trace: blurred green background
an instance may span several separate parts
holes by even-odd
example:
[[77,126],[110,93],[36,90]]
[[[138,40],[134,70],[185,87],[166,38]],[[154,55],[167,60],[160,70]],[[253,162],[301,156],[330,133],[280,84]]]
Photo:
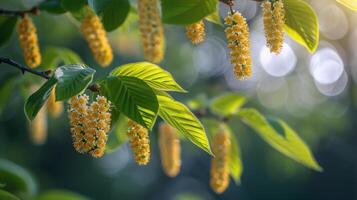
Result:
[[[325,171],[321,173],[310,170],[278,153],[260,139],[253,131],[234,119],[230,124],[240,143],[244,168],[241,186],[236,186],[232,181],[227,191],[221,195],[216,195],[209,187],[209,173],[210,157],[204,152],[186,141],[182,143],[182,171],[175,179],[167,178],[162,171],[158,154],[157,133],[156,126],[151,134],[152,157],[149,165],[144,167],[137,166],[133,160],[128,144],[100,159],[96,159],[76,153],[72,147],[67,116],[64,112],[59,119],[49,119],[48,138],[47,143],[41,146],[34,146],[29,139],[28,126],[23,110],[23,87],[16,87],[12,93],[8,104],[0,117],[0,158],[7,159],[24,167],[35,177],[41,191],[52,189],[63,189],[73,191],[94,199],[106,200],[129,199],[176,199],[180,200],[199,199],[239,199],[243,200],[276,199],[302,200],[317,199],[357,199],[357,116],[357,45],[357,15],[331,0],[317,0],[309,1],[316,11],[320,21],[321,39],[319,49],[312,56],[303,48],[287,37],[282,54],[278,56],[270,54],[265,47],[264,35],[259,4],[250,0],[239,0],[235,7],[248,19],[251,31],[251,48],[254,66],[252,79],[245,81],[238,81],[234,79],[227,52],[223,28],[206,22],[207,37],[205,43],[198,46],[192,46],[185,36],[183,27],[165,24],[166,48],[165,60],[159,65],[171,72],[176,79],[190,93],[174,96],[184,102],[204,93],[209,99],[228,91],[235,91],[248,95],[250,99],[249,105],[258,108],[265,114],[277,116],[286,120],[299,134],[311,148],[317,160]],[[115,59],[110,67],[103,69],[96,64],[86,43],[79,31],[79,23],[69,15],[52,15],[44,12],[33,18],[37,28],[42,52],[49,47],[65,47],[77,52],[86,64],[97,70],[96,78],[102,77],[118,65],[143,60],[136,18],[135,14],[119,29],[108,34],[115,53]],[[15,32],[10,41],[0,48],[0,55],[24,63]],[[0,8],[11,10],[29,8],[41,1],[29,0],[0,0]],[[17,73],[20,79],[25,79],[32,75],[27,74],[23,77],[14,69],[1,65],[0,80],[1,84],[11,74]],[[227,9],[224,5],[220,5],[221,18],[225,16]]]

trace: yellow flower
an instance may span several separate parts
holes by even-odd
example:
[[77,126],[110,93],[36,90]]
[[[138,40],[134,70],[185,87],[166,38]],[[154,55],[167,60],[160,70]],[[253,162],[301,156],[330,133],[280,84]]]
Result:
[[17,33],[18,31],[20,45],[23,50],[24,54],[24,58],[26,63],[29,67],[34,68],[40,65],[41,61],[41,56],[38,39],[36,31],[36,28],[32,21],[28,16],[29,15],[25,15],[20,21],[18,24],[17,29]]
[[225,23],[227,27],[225,31],[228,44],[228,48],[230,49],[230,54],[231,62],[233,66],[235,75],[239,79],[246,79],[251,76],[251,72],[252,64],[250,52],[249,33],[249,28],[244,17],[238,12],[234,12],[234,14],[230,13],[228,15],[225,19]]
[[155,63],[161,62],[164,56],[164,33],[158,6],[158,0],[139,0],[138,3],[139,27],[141,34],[144,52],[144,57],[149,61]]
[[213,152],[215,156],[216,157],[212,158],[211,165],[211,170],[210,185],[213,190],[218,194],[222,193],[226,190],[229,185],[229,153],[231,144],[229,134],[223,131],[218,133],[214,136],[213,147]]
[[267,45],[269,48],[271,52],[278,54],[281,52],[283,46],[284,40],[284,31],[283,29],[285,21],[285,15],[284,6],[282,0],[277,0],[273,3],[269,2],[271,1],[266,0],[266,1],[262,3],[263,15],[263,19],[266,41],[267,39]]
[[178,137],[175,129],[169,125],[165,123],[161,123],[159,129],[159,143],[161,159],[162,167],[167,176],[172,177],[174,177],[179,173],[181,165],[181,150],[180,141]]
[[81,30],[85,38],[88,43],[91,50],[97,62],[103,67],[109,66],[113,59],[113,54],[112,49],[107,38],[106,33],[102,24],[98,16],[92,13],[89,13],[83,20],[81,24]]
[[128,121],[129,128],[127,134],[129,138],[129,142],[133,151],[135,160],[136,160],[137,164],[142,165],[147,165],[150,159],[150,142],[148,132],[148,130],[135,122],[131,120]]
[[200,21],[196,23],[192,24],[186,26],[186,36],[190,39],[193,44],[198,44],[204,41],[205,37],[205,26],[203,20]]
[[48,112],[51,117],[56,118],[62,113],[63,109],[63,103],[61,102],[56,102],[55,99],[55,90],[54,88],[51,92],[49,97],[47,101],[47,108]]

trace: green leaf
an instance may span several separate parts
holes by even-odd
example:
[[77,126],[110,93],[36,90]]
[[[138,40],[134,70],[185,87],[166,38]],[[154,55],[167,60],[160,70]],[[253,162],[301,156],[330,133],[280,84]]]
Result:
[[109,133],[108,141],[106,147],[106,152],[109,153],[113,152],[116,150],[123,144],[128,140],[127,131],[129,127],[128,124],[128,118],[122,115],[118,121],[115,125],[114,129]]
[[207,138],[205,130],[201,123],[191,111],[183,104],[175,100],[166,93],[160,92],[162,93],[158,93],[158,98],[160,107],[159,112],[159,116],[169,124],[177,129],[179,132],[181,134],[188,139],[193,143],[211,155],[212,155],[208,139]]
[[217,0],[161,0],[162,6],[162,17],[164,23],[173,24],[191,24],[197,22],[207,16],[211,14],[216,10],[218,2]]
[[311,53],[315,52],[318,46],[319,40],[319,28],[318,19],[312,7],[308,4],[302,0],[284,0],[284,4],[286,20],[284,28],[288,35],[293,39],[302,45],[307,48],[307,50]]
[[47,191],[39,195],[36,199],[37,200],[89,200],[89,198],[88,198],[76,193],[64,190],[49,190],[51,191]]
[[56,88],[56,101],[60,101],[68,99],[84,91],[92,81],[94,75],[96,71],[93,69],[85,66],[81,64],[77,64],[75,65],[65,65],[60,67],[56,69],[54,76],[58,81]]
[[51,69],[57,66],[61,63],[68,64],[74,64],[83,63],[83,62],[77,53],[67,48],[49,47],[50,48],[46,48],[44,52],[42,61],[41,66],[45,68],[43,69]]
[[35,182],[32,176],[24,169],[16,164],[11,162],[7,160],[0,159],[0,179],[3,184],[6,186],[2,189],[17,195],[22,195],[20,196],[24,198],[22,199],[27,199],[31,196],[35,194],[37,191],[37,187]]
[[67,11],[74,12],[79,10],[86,5],[87,1],[88,0],[61,0],[61,4],[62,8],[66,10]]
[[208,103],[208,99],[206,95],[204,94],[200,94],[198,95],[194,98],[190,100],[187,102],[187,106],[192,110],[196,110],[205,109]]
[[61,5],[61,1],[59,0],[48,0],[41,2],[39,5],[39,9],[42,11],[46,11],[53,14],[62,14],[66,12],[67,11],[63,9]]
[[17,17],[10,17],[0,16],[0,36],[1,34],[0,41],[0,46],[1,46],[7,42],[10,38],[16,25],[17,19]]
[[357,11],[357,1],[355,0],[338,0],[336,1],[348,8],[354,11]]
[[98,15],[102,17],[102,21],[106,31],[112,31],[119,27],[119,26],[123,24],[129,13],[130,9],[130,2],[127,0],[88,0],[89,4],[95,11]]
[[20,200],[19,198],[12,194],[6,191],[0,189],[0,199],[5,200]]
[[246,97],[237,93],[229,93],[222,95],[212,100],[209,106],[210,110],[214,113],[223,117],[227,117],[236,114],[239,109],[245,104],[247,100]]
[[[296,161],[310,168],[314,169],[318,171],[322,171],[322,169],[316,161],[313,156],[308,147],[302,139],[297,135],[295,131],[290,128],[286,123],[281,120],[276,120],[274,126],[271,125],[265,117],[260,114],[257,110],[253,109],[243,109],[238,112],[238,115],[243,121],[257,132],[259,136],[274,148],[283,154]],[[279,126],[278,130],[276,127]]]
[[241,184],[240,183],[241,176],[243,171],[243,166],[241,158],[240,147],[237,138],[230,128],[227,126],[225,126],[225,129],[230,133],[231,139],[231,147],[229,155],[229,170],[230,174],[237,185]]
[[208,21],[223,27],[224,26],[221,19],[219,14],[219,10],[217,8],[216,11],[206,17],[205,19]]
[[48,98],[53,88],[57,82],[57,80],[53,77],[51,77],[41,88],[34,93],[26,100],[24,108],[25,113],[26,117],[30,120],[33,120]]
[[124,114],[131,119],[135,121],[145,127],[151,129],[155,122],[159,108],[158,102],[155,94],[149,85],[148,85],[143,81],[135,77],[121,76],[114,77],[110,75],[106,80],[101,83],[101,90],[105,96],[109,99],[120,112]]
[[169,91],[186,92],[174,79],[171,74],[167,71],[154,64],[147,62],[139,62],[137,63],[133,63],[120,66],[115,69],[111,72],[111,75],[118,76],[126,76],[135,77],[144,81],[151,87],[158,90]]

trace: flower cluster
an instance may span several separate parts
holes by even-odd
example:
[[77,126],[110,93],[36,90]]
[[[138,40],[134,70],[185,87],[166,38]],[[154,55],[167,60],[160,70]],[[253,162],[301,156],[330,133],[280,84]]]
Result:
[[186,36],[191,40],[192,44],[198,44],[204,41],[205,37],[205,26],[203,20],[200,21],[186,26]]
[[150,159],[150,142],[148,132],[148,130],[135,122],[131,120],[128,121],[129,128],[127,134],[129,138],[129,142],[131,146],[132,151],[133,151],[136,162],[140,165],[147,165]]
[[213,190],[217,193],[221,193],[225,191],[229,184],[229,162],[228,164],[229,157],[229,153],[231,144],[229,134],[228,134],[224,132],[219,132],[221,133],[217,133],[214,137],[213,146],[213,152],[215,156],[212,160],[211,163],[211,170],[210,185]]
[[55,97],[55,90],[54,88],[51,92],[49,97],[47,101],[47,109],[48,113],[51,117],[56,118],[62,113],[63,109],[63,103],[61,102],[56,102]]
[[40,109],[35,118],[30,122],[29,130],[30,134],[30,137],[33,143],[37,145],[41,145],[45,143],[47,138],[47,119],[46,108],[44,107]]
[[158,0],[139,0],[138,3],[139,25],[140,30],[141,34],[144,52],[144,57],[149,61],[154,63],[158,63],[162,61],[164,54],[164,34],[163,27],[160,16],[159,11],[158,4]]
[[74,148],[81,153],[87,153],[95,157],[100,157],[104,154],[107,137],[107,133],[110,129],[111,118],[110,109],[110,104],[105,97],[101,96],[97,96],[96,101],[88,105],[88,99],[89,99],[87,95],[81,95],[73,97],[68,101],[70,106],[68,110],[69,117],[71,126],[71,130],[73,141]]
[[266,41],[267,39],[267,45],[269,48],[271,52],[278,54],[281,52],[283,46],[284,40],[284,32],[283,28],[285,21],[285,15],[284,6],[282,0],[277,0],[273,2],[273,3],[268,0],[266,0],[266,1],[262,3],[263,15],[263,19]]
[[24,58],[26,63],[29,67],[34,68],[40,65],[41,61],[41,56],[38,39],[36,31],[37,31],[35,26],[32,21],[28,16],[29,15],[25,15],[20,21],[18,24],[17,29],[18,32],[20,45],[23,50],[24,54]]
[[230,54],[231,62],[234,68],[234,72],[237,78],[241,80],[241,79],[245,79],[251,76],[252,62],[250,52],[249,33],[249,29],[246,21],[244,17],[238,12],[230,13],[225,19],[225,23],[228,27],[225,30],[226,35],[228,44],[228,48],[230,49]]
[[165,123],[161,123],[159,129],[159,144],[161,159],[161,161],[163,169],[167,176],[172,177],[174,177],[179,173],[181,165],[181,150],[180,141],[176,132],[176,129]]
[[85,38],[88,43],[91,50],[96,60],[101,66],[105,67],[109,65],[112,61],[113,59],[113,54],[112,49],[107,38],[106,33],[102,24],[98,16],[92,13],[89,13],[83,20],[81,24],[81,30]]

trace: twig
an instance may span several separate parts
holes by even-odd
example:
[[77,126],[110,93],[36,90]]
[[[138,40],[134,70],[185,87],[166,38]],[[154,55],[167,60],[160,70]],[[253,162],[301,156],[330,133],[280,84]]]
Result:
[[[27,72],[36,75],[45,79],[49,79],[50,78],[49,74],[51,74],[51,70],[43,71],[37,71],[30,68],[26,66],[20,64],[8,58],[6,58],[0,57],[0,64],[3,63],[7,64],[10,66],[12,66],[18,69],[23,73],[21,74],[25,74]],[[89,85],[86,89],[87,89],[93,92],[99,92],[99,85],[95,84],[91,84],[93,85]]]
[[32,14],[37,15],[41,12],[40,11],[38,7],[34,7],[28,10],[16,11],[7,10],[3,9],[0,9],[0,15],[5,16],[22,17],[23,17],[27,14]]

